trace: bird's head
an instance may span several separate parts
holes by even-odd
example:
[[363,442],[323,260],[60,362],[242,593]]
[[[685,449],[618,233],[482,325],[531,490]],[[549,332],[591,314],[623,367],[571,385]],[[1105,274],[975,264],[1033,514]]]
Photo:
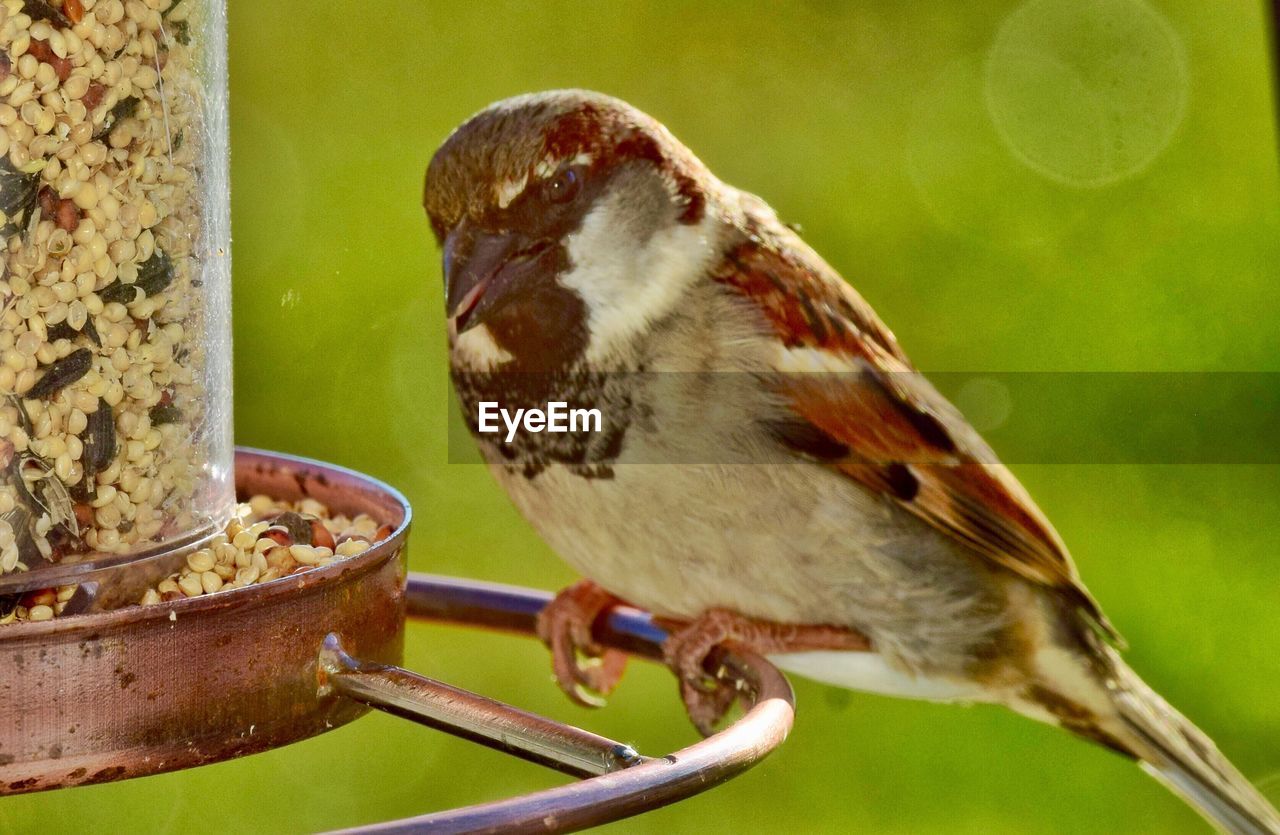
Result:
[[491,105],[458,127],[435,154],[426,174],[424,204],[443,254],[446,307],[455,362],[476,369],[505,365],[542,371],[563,368],[582,360],[606,364],[656,321],[676,308],[687,285],[705,270],[713,254],[711,213],[715,181],[702,164],[658,122],[615,98],[572,89],[521,96]]

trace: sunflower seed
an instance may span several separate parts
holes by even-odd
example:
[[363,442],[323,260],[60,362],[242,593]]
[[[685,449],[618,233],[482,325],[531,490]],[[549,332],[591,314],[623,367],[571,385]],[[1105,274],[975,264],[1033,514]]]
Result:
[[174,405],[170,403],[152,407],[148,412],[149,419],[152,425],[155,426],[179,422],[182,417],[181,411]]
[[60,10],[44,0],[23,0],[22,13],[27,15],[34,20],[46,20],[61,28],[69,28],[72,24]]
[[119,101],[106,115],[102,126],[93,136],[94,140],[99,140],[106,136],[115,126],[119,121],[131,117],[137,110],[140,100],[133,95]]
[[81,348],[48,366],[44,374],[25,395],[27,399],[34,399],[51,397],[67,386],[75,382],[85,375],[92,368],[93,352],[86,348]]
[[115,422],[112,407],[104,401],[99,400],[98,409],[87,416],[86,428],[81,434],[83,453],[82,457],[86,480],[109,467],[116,454]]
[[293,511],[286,511],[272,520],[272,525],[283,527],[287,530],[293,542],[297,544],[308,545],[312,544],[312,530],[310,520]]
[[0,229],[0,236],[8,236],[22,229],[25,218],[32,216],[38,201],[40,173],[24,173],[13,168],[7,156],[0,160],[0,209],[4,214],[6,219],[4,224]]
[[142,292],[142,298],[154,295],[164,290],[173,280],[174,272],[171,260],[162,252],[157,250],[153,256],[138,267],[138,273],[135,282],[131,284],[125,284],[117,280],[97,293],[104,303],[114,302],[128,305],[139,300],[138,291]]

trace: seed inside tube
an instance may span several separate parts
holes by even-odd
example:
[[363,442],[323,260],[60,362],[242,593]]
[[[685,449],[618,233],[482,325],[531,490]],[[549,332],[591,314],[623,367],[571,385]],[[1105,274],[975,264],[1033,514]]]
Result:
[[[209,88],[222,80],[201,76],[203,23],[187,8],[166,23],[165,14],[200,0],[6,0],[0,4],[0,36],[7,61],[0,75],[0,242],[5,243],[0,279],[7,289],[0,312],[0,392],[32,405],[32,418],[0,417],[0,445],[12,446],[14,455],[38,457],[60,492],[72,497],[85,525],[74,534],[36,513],[16,559],[0,543],[0,573],[92,557],[94,549],[118,553],[147,549],[225,517],[233,498],[224,491],[217,507],[208,506],[210,464],[215,444],[205,422],[214,411],[205,384],[206,362],[221,334],[206,325],[221,318],[222,311],[205,309],[207,287],[217,283],[196,254],[223,247],[223,239],[207,239],[206,201],[219,186],[201,179],[205,164],[222,152],[221,138],[207,121]],[[0,504],[31,511],[12,479],[0,468]],[[171,404],[168,434],[145,422],[163,394]],[[174,21],[183,20],[182,37],[175,37]],[[136,432],[117,429],[131,418]]]

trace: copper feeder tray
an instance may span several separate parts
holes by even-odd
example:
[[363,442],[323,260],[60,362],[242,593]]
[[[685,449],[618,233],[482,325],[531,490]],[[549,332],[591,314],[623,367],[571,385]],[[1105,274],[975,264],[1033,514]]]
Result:
[[[646,758],[628,746],[401,669],[405,615],[531,635],[536,614],[551,599],[547,593],[406,573],[405,547],[411,514],[407,501],[394,489],[353,471],[303,459],[241,448],[235,462],[240,495],[263,493],[281,499],[313,498],[346,515],[366,513],[395,530],[388,538],[356,557],[258,586],[147,607],[138,606],[0,627],[0,654],[10,672],[0,683],[0,796],[125,779],[216,762],[285,745],[349,722],[374,707],[584,779],[577,782],[517,798],[363,827],[362,832],[565,832],[624,818],[698,794],[748,769],[783,742],[793,719],[793,695],[784,677],[763,659],[744,653],[719,652],[715,672],[738,683],[751,702],[745,716],[718,734],[664,757]],[[641,612],[617,608],[596,624],[600,642],[655,659],[664,634]]]

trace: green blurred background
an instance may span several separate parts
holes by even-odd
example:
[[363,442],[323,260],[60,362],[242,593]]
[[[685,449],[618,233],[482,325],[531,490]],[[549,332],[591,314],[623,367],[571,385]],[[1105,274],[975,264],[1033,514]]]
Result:
[[[527,90],[580,85],[622,96],[664,121],[725,180],[763,195],[878,307],[922,369],[941,371],[1280,371],[1280,206],[1263,3],[1234,0],[1001,0],[989,2],[469,2],[462,0],[231,4],[237,439],[242,443],[323,458],[366,471],[401,487],[416,505],[412,568],[556,589],[573,579],[478,467],[448,463],[446,426],[450,400],[443,347],[438,256],[420,209],[421,173],[452,126],[490,101]],[[1117,465],[1018,466],[1017,471],[1071,544],[1084,575],[1132,645],[1129,661],[1280,801],[1280,545],[1280,467]],[[785,747],[752,773],[697,799],[614,827],[616,831],[1203,832],[1200,820],[1122,759],[998,709],[924,705],[843,692],[800,681],[798,725]],[[0,831],[305,831],[364,823],[528,792],[559,783],[555,775],[396,720],[374,715],[320,738],[240,761],[132,782],[10,799],[0,802]],[[666,671],[637,664],[605,711],[574,708],[551,684],[546,652],[532,642],[411,624],[408,667],[663,753],[694,740]],[[1045,416],[1059,435],[1077,430],[1070,415]]]

